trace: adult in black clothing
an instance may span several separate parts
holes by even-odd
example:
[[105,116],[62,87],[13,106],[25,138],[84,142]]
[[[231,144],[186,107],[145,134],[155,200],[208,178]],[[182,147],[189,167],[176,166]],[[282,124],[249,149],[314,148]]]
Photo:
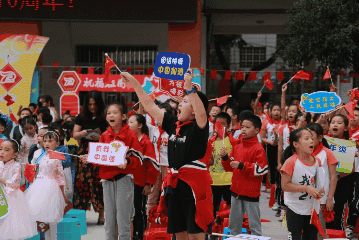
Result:
[[[88,210],[92,203],[95,211],[99,213],[98,225],[104,225],[104,214],[103,191],[99,176],[99,168],[92,164],[85,164],[78,160],[76,166],[73,203],[75,209],[79,209]],[[81,139],[79,152],[78,155],[83,155],[88,153],[89,142],[98,142],[101,134],[107,129],[107,123],[103,115],[103,113],[105,106],[100,92],[96,91],[92,91],[87,94],[84,103],[84,111],[83,115],[79,114],[75,121],[74,131],[73,135],[75,139]]]

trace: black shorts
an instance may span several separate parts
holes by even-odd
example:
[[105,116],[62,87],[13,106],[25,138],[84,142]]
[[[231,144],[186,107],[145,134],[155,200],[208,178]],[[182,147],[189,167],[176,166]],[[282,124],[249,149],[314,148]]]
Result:
[[171,234],[176,233],[185,232],[185,231],[191,234],[203,233],[205,231],[199,227],[195,221],[195,215],[196,211],[194,195],[190,186],[182,180],[178,179],[177,188],[173,189],[173,193],[167,196],[168,206],[168,224],[167,233]]

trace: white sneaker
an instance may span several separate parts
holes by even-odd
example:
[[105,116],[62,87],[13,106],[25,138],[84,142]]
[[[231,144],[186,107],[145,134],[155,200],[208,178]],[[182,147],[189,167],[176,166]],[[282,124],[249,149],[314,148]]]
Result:
[[278,204],[276,203],[275,202],[272,208],[273,211],[277,211],[281,209],[280,208]]
[[263,184],[261,187],[261,192],[265,192],[266,188],[265,184],[264,186]]
[[278,220],[278,221],[282,222],[286,214],[286,210],[284,209],[282,209],[281,212],[281,214]]
[[349,229],[351,228],[346,228],[345,231],[346,237],[349,238],[353,237],[353,230]]

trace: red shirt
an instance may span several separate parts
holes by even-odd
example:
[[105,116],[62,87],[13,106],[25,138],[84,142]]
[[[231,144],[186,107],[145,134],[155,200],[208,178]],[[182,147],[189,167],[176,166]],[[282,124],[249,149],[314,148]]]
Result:
[[[241,143],[234,147],[230,155],[230,159],[226,161],[222,160],[222,164],[225,171],[233,172],[232,180],[232,184],[230,190],[234,193],[239,195],[248,197],[253,198],[258,198],[261,192],[260,191],[262,179],[262,176],[268,172],[268,168],[266,155],[264,150],[262,146],[258,141],[257,136],[249,139],[243,139]],[[234,170],[230,165],[231,160],[242,162],[244,166],[242,170],[236,168]]]
[[137,167],[135,172],[133,173],[134,179],[135,184],[139,186],[144,187],[146,184],[155,185],[157,180],[157,177],[159,173],[159,164],[157,163],[155,149],[153,144],[149,138],[146,134],[143,134],[142,138],[140,139],[140,143],[142,150],[143,160],[143,164]]
[[101,179],[110,179],[120,174],[133,174],[137,166],[141,165],[142,157],[141,150],[142,150],[136,134],[133,130],[129,129],[128,124],[124,125],[116,135],[113,131],[111,126],[101,135],[99,143],[110,143],[113,141],[122,141],[125,145],[129,147],[126,157],[130,159],[130,164],[124,169],[120,169],[116,166],[109,166],[97,165],[100,167],[100,171],[99,175]]

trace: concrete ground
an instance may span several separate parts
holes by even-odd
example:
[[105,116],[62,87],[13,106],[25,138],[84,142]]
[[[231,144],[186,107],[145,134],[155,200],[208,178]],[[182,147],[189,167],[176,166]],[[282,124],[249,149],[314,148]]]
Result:
[[[262,223],[262,232],[263,236],[270,237],[274,240],[287,240],[287,229],[281,226],[281,222],[278,221],[279,218],[274,216],[275,212],[268,207],[269,197],[269,193],[262,193],[262,195],[260,198],[260,202],[261,218],[264,219],[270,220],[270,222]],[[86,215],[87,217],[87,235],[80,236],[82,240],[105,240],[105,233],[104,226],[99,226],[95,224],[97,224],[98,214],[93,211],[87,211]]]

